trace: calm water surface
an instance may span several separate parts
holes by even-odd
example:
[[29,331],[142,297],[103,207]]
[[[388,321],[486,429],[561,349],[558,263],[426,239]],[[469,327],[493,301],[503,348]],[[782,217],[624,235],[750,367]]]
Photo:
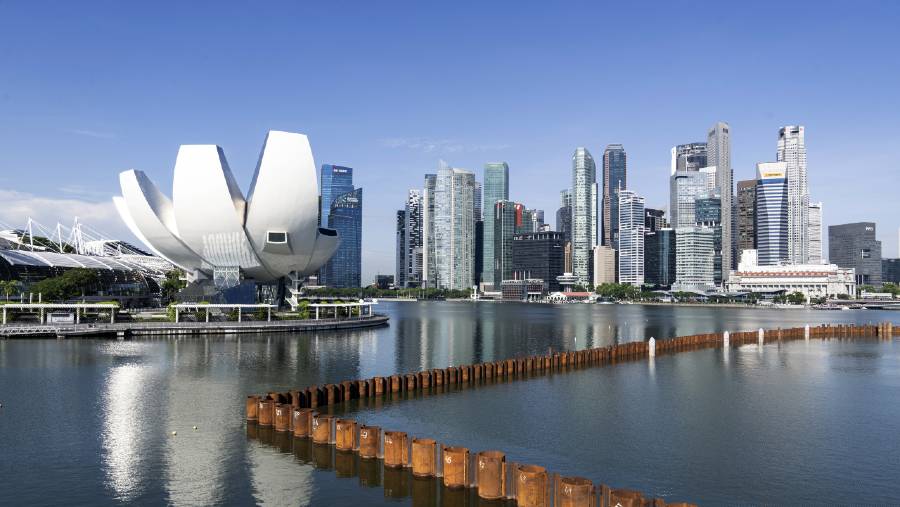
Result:
[[[412,499],[389,499],[378,485],[401,479],[367,468],[367,464],[341,462],[268,433],[249,436],[243,415],[245,394],[546,352],[547,348],[574,349],[696,333],[835,322],[900,321],[896,312],[777,310],[627,305],[542,305],[440,302],[436,303],[382,303],[378,310],[392,317],[388,327],[343,333],[116,341],[0,340],[0,505],[220,504],[411,505]],[[900,349],[894,341],[812,342],[709,350],[482,387],[398,402],[350,404],[344,409],[360,421],[475,449],[503,449],[512,460],[540,464],[560,473],[581,475],[617,487],[635,488],[653,496],[711,504],[742,503],[855,503],[900,504],[900,436]]]

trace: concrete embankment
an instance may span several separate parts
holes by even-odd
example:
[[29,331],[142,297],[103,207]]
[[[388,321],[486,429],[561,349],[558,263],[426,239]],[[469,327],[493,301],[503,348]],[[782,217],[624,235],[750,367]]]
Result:
[[122,322],[111,324],[43,325],[16,325],[12,324],[0,327],[0,338],[28,338],[45,337],[68,338],[101,338],[105,337],[122,339],[137,336],[172,336],[226,334],[295,332],[308,332],[353,329],[387,325],[389,318],[383,314],[363,317],[341,319],[258,321],[232,322],[182,322],[178,323],[164,322]]
[[[889,322],[872,325],[840,325],[701,334],[660,340],[656,339],[575,351],[549,352],[545,355],[513,358],[497,361],[346,381],[283,392],[270,392],[264,395],[251,395],[246,398],[246,414],[249,435],[271,440],[274,433],[283,445],[290,443],[295,453],[331,456],[331,447],[346,460],[372,463],[369,467],[382,466],[387,479],[390,470],[409,470],[414,479],[438,480],[442,488],[424,494],[434,504],[439,491],[474,490],[481,500],[513,500],[517,506],[582,506],[589,507],[690,505],[647,498],[640,492],[611,488],[582,477],[562,477],[539,466],[512,462],[504,452],[495,450],[473,452],[464,447],[444,446],[429,438],[412,438],[406,433],[359,425],[355,420],[328,415],[329,407],[353,399],[404,399],[415,393],[434,394],[531,378],[538,375],[553,375],[586,367],[612,365],[621,361],[653,360],[654,356],[702,349],[774,343],[791,340],[829,339],[868,339],[891,340],[900,331]],[[405,474],[392,472],[400,482]],[[404,487],[399,481],[391,490]],[[386,495],[389,486],[385,478]],[[403,491],[411,491],[408,484]]]

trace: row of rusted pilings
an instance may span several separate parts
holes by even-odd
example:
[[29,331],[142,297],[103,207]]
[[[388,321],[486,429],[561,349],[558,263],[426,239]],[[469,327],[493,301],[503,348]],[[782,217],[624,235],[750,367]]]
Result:
[[474,452],[464,447],[442,445],[433,439],[412,437],[404,432],[384,430],[376,426],[361,425],[353,419],[318,413],[313,409],[279,405],[273,409],[274,426],[261,424],[270,416],[262,411],[258,412],[259,424],[255,421],[248,424],[248,435],[300,456],[302,461],[314,464],[318,468],[335,469],[340,477],[351,477],[357,474],[371,486],[383,477],[386,497],[420,496],[426,505],[433,505],[439,489],[443,505],[469,505],[465,499],[474,495],[481,500],[498,500],[513,501],[517,506],[540,507],[599,507],[690,506],[685,503],[667,503],[661,499],[646,498],[638,491],[611,488],[585,478],[555,474],[540,466],[511,462],[504,452],[495,450]]
[[[308,438],[315,444],[332,445],[340,452],[356,452],[361,459],[383,459],[385,467],[412,467],[413,476],[442,477],[446,487],[477,487],[480,498],[491,498],[487,492],[492,486],[477,477],[461,476],[454,463],[464,462],[474,470],[482,470],[498,455],[505,464],[505,455],[499,450],[473,454],[466,448],[445,447],[430,439],[411,439],[404,433],[359,425],[353,419],[342,419],[323,413],[329,406],[355,399],[376,398],[405,394],[439,392],[451,387],[477,385],[498,380],[515,380],[587,366],[597,366],[693,350],[814,338],[831,339],[874,337],[891,340],[895,332],[890,322],[876,324],[840,324],[738,332],[709,333],[630,343],[573,351],[550,351],[545,355],[516,358],[359,380],[352,380],[284,392],[248,396],[246,405],[247,419],[251,425],[291,434],[297,438]],[[515,498],[517,505],[551,505],[537,500],[553,497],[563,499],[561,505],[643,505],[643,499],[638,503],[623,503],[625,490],[612,490],[580,478],[554,478],[541,467],[524,465],[513,467],[507,475],[504,463],[504,498]],[[570,501],[568,494],[575,491],[588,491],[589,503]],[[541,486],[536,488],[548,494],[536,495],[531,493],[533,480]],[[577,489],[575,484],[585,481],[591,486]],[[663,505],[662,500],[653,500],[651,505]],[[621,491],[614,498],[612,491]]]

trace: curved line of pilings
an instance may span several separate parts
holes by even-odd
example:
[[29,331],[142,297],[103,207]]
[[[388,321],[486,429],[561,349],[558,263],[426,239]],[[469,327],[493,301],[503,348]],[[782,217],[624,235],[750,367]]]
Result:
[[384,470],[410,468],[414,478],[439,478],[447,490],[474,488],[481,499],[514,499],[517,506],[657,506],[690,504],[666,504],[662,499],[645,499],[640,492],[611,488],[580,477],[562,477],[539,466],[507,462],[505,453],[491,450],[474,453],[463,447],[442,446],[432,439],[412,438],[404,432],[384,431],[379,427],[360,425],[355,420],[315,411],[354,399],[377,398],[421,392],[438,393],[455,386],[475,386],[497,380],[523,380],[537,375],[636,360],[700,349],[771,343],[791,340],[877,338],[890,341],[895,333],[891,322],[864,325],[844,324],[794,328],[700,334],[661,340],[651,340],[575,351],[549,352],[542,356],[532,356],[402,374],[309,387],[304,389],[247,396],[246,403],[248,430],[289,434],[296,439],[308,439],[312,445],[333,446],[337,453],[352,453],[362,460],[382,460]]

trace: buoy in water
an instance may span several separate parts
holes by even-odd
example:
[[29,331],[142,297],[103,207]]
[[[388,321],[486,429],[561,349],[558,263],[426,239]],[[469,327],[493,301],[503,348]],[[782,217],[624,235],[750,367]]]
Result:
[[193,426],[193,430],[197,430],[199,428],[196,426],[197,425]]
[[172,436],[176,436],[177,435],[177,431],[172,431],[171,434]]

